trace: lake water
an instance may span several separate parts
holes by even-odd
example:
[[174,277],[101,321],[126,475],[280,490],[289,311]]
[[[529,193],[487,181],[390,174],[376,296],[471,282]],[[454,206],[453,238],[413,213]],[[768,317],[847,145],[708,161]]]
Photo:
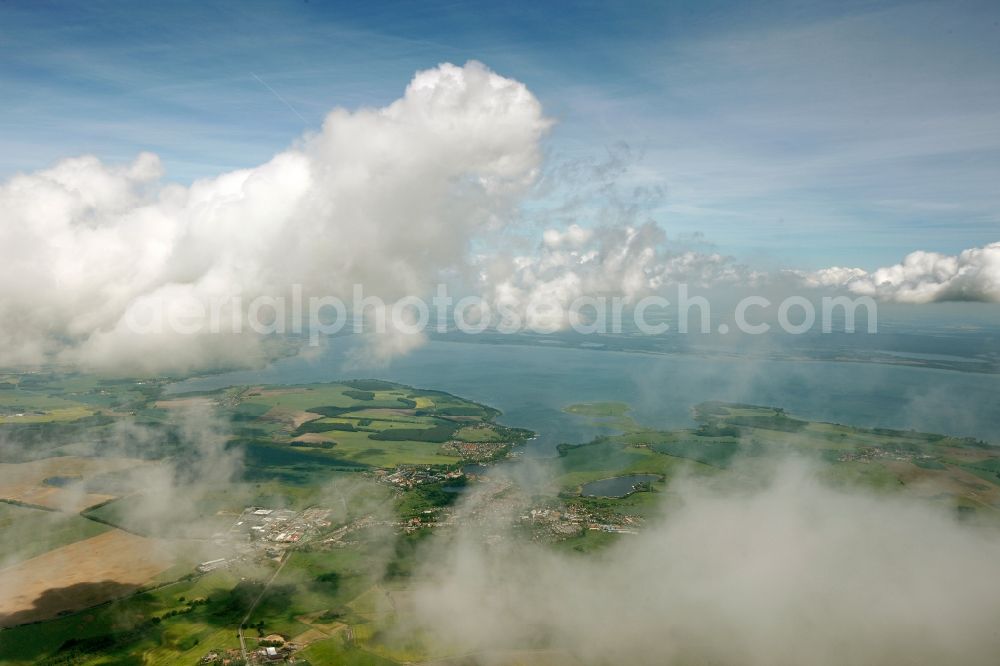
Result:
[[584,484],[581,489],[581,495],[587,497],[623,497],[634,492],[636,485],[643,483],[653,483],[661,478],[651,474],[635,474],[598,480]]
[[1000,445],[1000,376],[871,363],[660,355],[540,346],[433,341],[384,367],[358,367],[352,353],[357,343],[353,338],[337,338],[319,355],[283,359],[261,370],[238,371],[181,381],[168,387],[170,392],[210,390],[233,385],[310,383],[360,377],[385,379],[415,386],[442,390],[502,409],[501,423],[533,429],[540,435],[528,445],[532,455],[551,456],[559,442],[581,443],[607,430],[561,411],[568,404],[590,401],[620,401],[632,404],[634,418],[641,423],[662,428],[691,426],[691,406],[708,399],[780,406],[807,419],[974,436]]

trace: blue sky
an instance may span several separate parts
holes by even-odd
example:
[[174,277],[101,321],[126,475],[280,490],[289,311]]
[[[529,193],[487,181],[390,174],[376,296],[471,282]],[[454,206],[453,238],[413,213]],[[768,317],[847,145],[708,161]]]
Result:
[[600,160],[625,143],[632,158],[618,185],[627,194],[637,185],[663,192],[645,205],[673,238],[701,235],[721,251],[755,264],[812,268],[833,264],[872,267],[890,264],[916,248],[951,253],[1000,239],[1000,5],[993,3],[518,3],[334,3],[311,2],[88,3],[0,2],[0,177],[43,167],[62,157],[88,152],[116,162],[148,149],[162,156],[169,178],[183,182],[263,161],[312,127],[334,106],[382,105],[398,97],[414,72],[447,61],[480,60],[501,74],[524,81],[559,123],[546,144],[553,166],[571,159]]

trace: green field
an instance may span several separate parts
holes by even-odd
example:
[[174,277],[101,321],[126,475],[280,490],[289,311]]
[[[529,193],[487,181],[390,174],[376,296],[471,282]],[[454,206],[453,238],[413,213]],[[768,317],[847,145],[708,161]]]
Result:
[[[107,658],[133,656],[145,652],[150,660],[145,663],[168,664],[190,663],[201,656],[197,646],[219,640],[225,645],[235,645],[235,634],[231,629],[240,610],[236,594],[238,578],[227,572],[220,571],[191,580],[178,582],[62,618],[0,632],[0,646],[6,663],[23,664],[42,663],[52,655],[61,654],[64,663],[102,663]],[[196,600],[207,600],[204,604],[191,604]]]
[[574,404],[566,407],[564,411],[573,414],[585,416],[600,417],[617,417],[622,416],[629,412],[630,408],[628,404],[617,402],[596,402],[592,403],[584,403]]
[[[441,444],[455,439],[473,442],[500,441],[500,431],[491,424],[497,414],[496,410],[440,392],[419,390],[375,380],[359,380],[340,384],[321,384],[244,390],[232,400],[235,404],[230,408],[246,436],[243,443],[252,449],[254,458],[266,466],[299,469],[321,466],[349,468],[391,468],[401,465],[454,465],[462,460],[456,453],[442,449]],[[530,436],[529,432],[502,430],[515,445]]]
[[[0,630],[0,664],[156,664],[196,664],[208,651],[237,648],[236,628],[259,596],[244,633],[251,650],[263,635],[276,634],[308,644],[295,655],[313,664],[383,665],[455,657],[423,635],[394,631],[405,617],[405,599],[426,549],[454,536],[454,527],[426,528],[460,506],[464,491],[490,487],[490,481],[457,475],[464,458],[452,444],[518,446],[533,433],[496,424],[497,410],[447,394],[372,380],[288,386],[242,386],[204,394],[163,395],[161,383],[103,382],[79,376],[26,375],[6,377],[0,403],[38,410],[39,423],[0,423],[0,436],[22,444],[20,459],[67,454],[99,455],[122,426],[140,428],[149,437],[134,445],[114,441],[129,454],[153,460],[184,460],[192,451],[182,428],[187,408],[205,409],[224,424],[225,447],[239,453],[242,465],[236,479],[218,481],[172,521],[145,522],[133,510],[150,490],[135,485],[127,470],[88,479],[91,489],[116,498],[76,515],[0,503],[0,562],[17,562],[117,526],[140,535],[167,538],[192,549],[138,593],[61,618]],[[1000,455],[981,441],[809,421],[770,407],[708,403],[696,407],[694,428],[654,430],[634,421],[629,406],[615,401],[570,405],[565,411],[618,432],[587,443],[561,445],[558,458],[532,461],[547,481],[524,491],[515,484],[491,496],[490,504],[511,500],[517,517],[539,507],[587,514],[586,522],[640,525],[676,507],[673,485],[679,477],[743,483],[773,456],[795,455],[810,460],[828,481],[886,492],[901,492],[995,522],[1000,504]],[[194,567],[247,506],[330,509],[329,524],[285,553],[279,572],[277,557],[254,551],[229,568],[196,575]],[[540,540],[557,551],[585,557],[629,537],[594,527]],[[581,487],[588,482],[633,474],[653,474],[661,479],[619,498],[581,497]],[[455,476],[406,489],[383,482],[400,467],[451,473]],[[518,521],[511,538],[535,539],[539,533]],[[86,416],[67,421],[56,419],[59,409],[79,409]],[[333,544],[332,534],[361,523]]]
[[[517,446],[533,433],[493,424],[498,411],[448,394],[370,380],[280,387],[236,387],[211,393],[164,396],[161,383],[127,380],[108,382],[75,375],[38,374],[4,377],[0,408],[0,427],[0,438],[23,445],[3,463],[65,455],[99,456],[113,438],[115,454],[169,460],[190,455],[182,426],[190,409],[203,410],[228,426],[228,448],[238,449],[243,463],[240,477],[211,488],[175,519],[147,523],[134,508],[143,504],[147,490],[136,484],[128,469],[87,479],[88,490],[118,496],[79,515],[0,503],[1,561],[9,565],[107,530],[113,525],[143,536],[209,541],[226,530],[244,507],[254,505],[287,507],[300,511],[312,506],[332,506],[337,526],[373,511],[380,515],[418,513],[456,500],[437,486],[401,493],[376,482],[371,472],[407,464],[452,469],[464,459],[442,445],[451,441]],[[0,664],[192,664],[212,649],[236,648],[235,628],[275,566],[274,562],[242,563],[238,571],[221,570],[187,580],[199,560],[187,557],[149,583],[151,589],[80,612],[39,623],[0,630]],[[388,569],[397,581],[413,556],[412,550],[395,551],[383,532],[374,532],[341,549],[314,551],[309,548],[293,551],[251,617],[247,637],[252,649],[260,632],[310,636],[315,660],[333,651],[339,663],[394,663],[362,647],[362,643],[389,650],[373,639],[373,624],[381,620],[369,607]],[[133,445],[117,436],[122,423],[144,430],[144,437]],[[358,629],[349,645],[340,633],[348,626]]]
[[0,503],[0,534],[4,535],[0,542],[0,563],[6,566],[22,561],[56,548],[100,534],[111,528],[76,515]]
[[[737,463],[748,469],[747,461],[794,455],[817,464],[824,479],[837,484],[859,485],[871,489],[909,492],[933,501],[970,508],[988,521],[1000,521],[1000,454],[984,442],[920,432],[858,427],[799,419],[778,408],[720,403],[704,403],[693,410],[698,428],[668,431],[649,430],[633,423],[616,420],[623,433],[580,445],[562,445],[552,474],[563,493],[577,493],[583,483],[614,476],[641,473],[660,474],[668,480],[677,473],[713,475],[725,472]],[[598,403],[566,409],[589,419],[595,414],[620,416],[623,410]]]

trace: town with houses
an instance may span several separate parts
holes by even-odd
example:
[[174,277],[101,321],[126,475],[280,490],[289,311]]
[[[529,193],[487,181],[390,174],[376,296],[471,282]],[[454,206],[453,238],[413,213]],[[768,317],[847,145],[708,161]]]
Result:
[[[269,560],[281,565],[291,550],[307,546],[311,549],[333,549],[353,546],[363,540],[366,531],[381,527],[405,534],[421,530],[444,529],[462,525],[486,527],[482,538],[489,544],[508,538],[512,524],[535,541],[552,542],[580,535],[587,530],[615,534],[638,534],[643,520],[637,516],[622,514],[609,510],[589,509],[576,505],[551,504],[533,506],[511,481],[452,469],[427,466],[399,466],[393,470],[380,470],[374,474],[379,482],[397,489],[400,493],[431,484],[455,484],[456,491],[466,491],[468,481],[482,494],[482,500],[457,507],[441,506],[424,509],[419,515],[389,520],[367,515],[339,524],[333,523],[331,508],[311,507],[299,512],[283,508],[260,506],[247,506],[227,531],[216,536],[231,547],[231,556],[202,562],[195,568],[200,575],[224,568],[237,568],[245,562]],[[246,664],[297,663],[296,653],[301,647],[278,633],[257,638],[255,649],[210,650],[200,661],[204,665],[235,666]],[[477,473],[488,468],[479,466]]]

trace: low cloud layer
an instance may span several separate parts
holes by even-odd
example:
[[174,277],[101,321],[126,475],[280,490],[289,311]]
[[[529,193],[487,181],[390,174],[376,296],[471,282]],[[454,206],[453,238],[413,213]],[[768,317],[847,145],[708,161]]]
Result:
[[682,501],[662,522],[600,554],[589,556],[558,554],[544,547],[504,541],[489,547],[472,535],[427,556],[430,581],[417,595],[417,613],[431,633],[459,649],[478,654],[479,663],[502,663],[502,651],[515,648],[553,649],[568,656],[565,663],[592,664],[708,663],[771,666],[786,664],[993,664],[1000,645],[995,623],[1000,614],[1000,581],[995,574],[1000,538],[958,523],[950,513],[903,500],[834,490],[819,483],[806,465],[786,461],[768,486],[758,490],[712,488],[703,482],[676,486]]

